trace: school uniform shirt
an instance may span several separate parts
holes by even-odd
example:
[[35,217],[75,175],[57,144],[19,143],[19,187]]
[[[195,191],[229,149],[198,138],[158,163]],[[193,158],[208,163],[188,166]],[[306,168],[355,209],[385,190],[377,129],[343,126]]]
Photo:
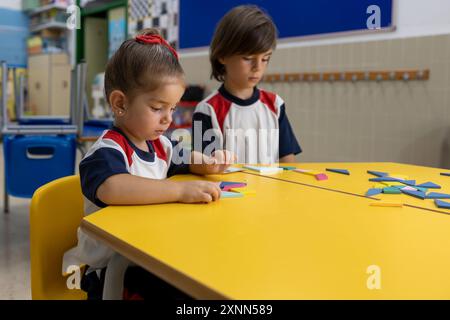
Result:
[[[84,206],[85,216],[107,206],[95,196],[98,188],[107,178],[117,174],[129,174],[152,179],[164,179],[175,174],[189,173],[189,164],[183,164],[178,159],[174,165],[173,158],[174,149],[170,140],[163,136],[153,141],[147,141],[149,152],[138,149],[123,133],[119,128],[114,128],[105,131],[89,150],[79,165],[79,169],[82,191],[84,198]],[[93,270],[105,267],[113,253],[111,249],[100,242],[90,237],[79,228],[77,232],[78,240],[77,246],[66,252],[63,259],[63,273],[67,272],[69,265],[79,266],[83,264],[89,265]]]
[[234,152],[237,156],[238,163],[274,163],[284,156],[291,154],[299,154],[302,150],[295,136],[285,111],[285,103],[278,95],[255,87],[252,96],[248,99],[241,99],[232,95],[222,86],[197,105],[193,117],[192,129],[193,135],[193,149],[209,156],[215,150],[225,149]]

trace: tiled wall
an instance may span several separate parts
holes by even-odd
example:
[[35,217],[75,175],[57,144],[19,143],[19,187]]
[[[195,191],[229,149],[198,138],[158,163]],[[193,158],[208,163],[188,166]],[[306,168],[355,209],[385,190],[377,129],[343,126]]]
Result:
[[[444,35],[308,47],[300,47],[276,50],[267,73],[323,71],[367,70],[431,69],[430,80],[407,82],[400,81],[344,83],[334,82],[261,84],[261,87],[278,93],[286,102],[288,116],[305,152],[298,157],[298,161],[344,161],[348,162],[373,161],[389,161],[450,168],[450,34]],[[219,84],[209,80],[209,62],[206,56],[181,58],[189,83],[204,84],[210,89],[216,88]]]

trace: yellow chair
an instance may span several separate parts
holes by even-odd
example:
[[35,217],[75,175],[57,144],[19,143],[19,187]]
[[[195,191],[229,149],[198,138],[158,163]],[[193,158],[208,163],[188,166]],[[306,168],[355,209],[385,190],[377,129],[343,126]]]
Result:
[[79,176],[68,176],[51,182],[36,190],[31,200],[30,227],[31,269],[31,287],[33,299],[87,299],[86,295],[83,291],[75,289],[67,289],[67,277],[62,276],[62,260],[64,252],[77,244],[77,229],[83,217],[83,196],[82,196]]

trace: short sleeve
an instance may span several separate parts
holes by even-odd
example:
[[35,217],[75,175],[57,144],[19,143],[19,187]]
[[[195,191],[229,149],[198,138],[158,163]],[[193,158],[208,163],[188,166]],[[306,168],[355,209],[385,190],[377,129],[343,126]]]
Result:
[[[182,163],[175,163],[174,159],[175,155],[173,153],[172,157],[167,174],[167,177],[169,177],[180,174],[186,174],[190,173],[189,164],[190,156],[190,152],[184,148],[181,147],[182,142],[172,141],[171,139],[172,148],[173,152],[179,153],[176,155],[178,159],[185,159],[186,157],[187,162],[186,164],[186,161],[181,161]],[[176,161],[176,162],[180,162],[180,161]]]
[[129,173],[126,164],[124,156],[119,150],[112,148],[100,148],[80,162],[79,169],[81,182],[82,192],[84,196],[96,205],[100,207],[104,207],[107,205],[97,199],[96,194],[98,187],[108,178],[114,175],[119,174]]
[[[213,129],[212,120],[211,116],[205,114],[201,112],[195,112],[193,116],[192,127],[193,138],[192,141],[192,150],[199,152],[204,153],[205,149],[209,146],[217,144],[219,142],[219,138]],[[207,154],[209,157],[216,149],[215,147],[211,150],[211,154]],[[210,140],[203,140],[206,136],[210,137]],[[210,135],[204,135],[208,131]],[[199,126],[201,126],[201,130],[199,130]],[[201,148],[201,150],[198,149]]]
[[296,155],[302,152],[302,150],[296,138],[289,121],[287,115],[285,111],[285,106],[284,104],[280,106],[279,127],[279,159],[287,155],[292,154]]

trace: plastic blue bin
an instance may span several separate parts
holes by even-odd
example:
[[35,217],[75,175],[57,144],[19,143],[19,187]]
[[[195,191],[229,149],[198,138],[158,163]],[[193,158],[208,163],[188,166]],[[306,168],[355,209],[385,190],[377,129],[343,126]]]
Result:
[[4,145],[4,149],[6,189],[7,194],[18,197],[31,198],[35,190],[41,186],[55,179],[66,176],[73,175],[75,171],[76,143],[76,135],[43,136],[5,135],[3,139]]

